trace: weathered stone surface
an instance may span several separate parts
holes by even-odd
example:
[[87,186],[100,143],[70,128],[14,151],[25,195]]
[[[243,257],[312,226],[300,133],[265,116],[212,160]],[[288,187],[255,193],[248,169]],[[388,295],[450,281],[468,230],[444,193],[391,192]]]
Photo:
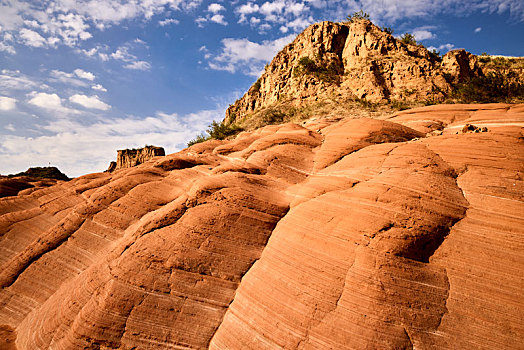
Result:
[[[520,349],[523,336],[524,291],[524,218],[523,143],[524,105],[443,105],[404,111],[383,119],[316,119],[300,125],[285,124],[242,133],[233,141],[211,141],[117,172],[86,175],[64,183],[0,200],[0,346],[22,349],[75,349],[80,348],[121,349],[209,348],[218,349],[363,349],[367,348]],[[486,133],[461,133],[465,123],[488,128]]]

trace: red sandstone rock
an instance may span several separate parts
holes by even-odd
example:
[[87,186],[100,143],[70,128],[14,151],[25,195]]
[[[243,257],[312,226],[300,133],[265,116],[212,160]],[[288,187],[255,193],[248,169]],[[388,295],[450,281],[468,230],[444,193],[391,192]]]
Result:
[[[492,105],[435,106],[400,112],[384,121],[371,119],[321,119],[300,125],[288,124],[246,132],[231,141],[209,141],[135,167],[111,173],[90,174],[67,182],[0,199],[0,346],[9,349],[131,349],[202,348],[225,349],[358,349],[371,348],[519,349],[524,335],[524,278],[524,218],[523,145],[524,105]],[[460,133],[465,124],[489,128],[487,133]]]

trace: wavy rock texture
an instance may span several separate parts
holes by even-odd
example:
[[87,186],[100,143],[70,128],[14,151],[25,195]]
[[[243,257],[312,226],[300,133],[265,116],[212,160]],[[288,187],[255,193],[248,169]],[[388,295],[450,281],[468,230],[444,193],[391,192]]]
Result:
[[[74,180],[0,200],[0,347],[12,349],[167,349],[305,349],[520,348],[523,337],[524,291],[524,221],[523,142],[524,105],[443,105],[404,111],[384,120],[323,118],[302,123],[273,126],[242,134],[232,141],[209,141],[129,169],[83,176]],[[464,124],[489,128],[485,133],[461,133]]]
[[44,178],[46,179],[23,176],[16,176],[14,177],[0,177],[0,198],[2,197],[15,196],[19,194],[27,194],[44,187],[48,187],[54,185],[58,182],[56,179]]

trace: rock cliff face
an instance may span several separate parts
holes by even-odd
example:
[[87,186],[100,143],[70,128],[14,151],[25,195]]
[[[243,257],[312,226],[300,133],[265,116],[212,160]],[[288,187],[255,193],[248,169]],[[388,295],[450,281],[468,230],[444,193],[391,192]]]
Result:
[[[524,310],[524,167],[524,105],[442,105],[409,110],[380,119],[320,118],[297,124],[274,125],[241,134],[232,141],[208,141],[167,156],[112,173],[91,174],[14,197],[0,198],[0,348],[16,349],[375,349],[521,349],[524,332],[522,317]],[[467,124],[489,129],[485,132],[461,132]]]
[[133,167],[143,163],[155,157],[160,156],[165,156],[165,152],[162,147],[150,146],[146,146],[139,149],[133,149],[117,150],[117,160],[115,164],[111,163],[107,171],[110,172],[120,169]]
[[[451,51],[441,59],[423,47],[403,43],[367,20],[358,20],[351,23],[323,22],[311,25],[290,44],[277,54],[259,79],[244,96],[229,108],[226,115],[226,122],[238,121],[257,110],[289,99],[298,105],[331,96],[348,96],[373,102],[397,100],[410,101],[440,101],[450,90],[450,84],[478,74],[479,70],[476,57],[462,50]],[[306,68],[304,58],[311,60]]]

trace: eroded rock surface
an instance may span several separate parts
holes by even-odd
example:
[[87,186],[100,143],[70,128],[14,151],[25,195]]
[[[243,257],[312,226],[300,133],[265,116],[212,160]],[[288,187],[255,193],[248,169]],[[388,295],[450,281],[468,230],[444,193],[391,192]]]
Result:
[[[13,349],[75,349],[80,348],[139,349],[365,349],[370,348],[519,349],[523,338],[524,291],[524,180],[524,105],[443,105],[404,111],[383,119],[323,118],[302,123],[268,126],[227,141],[209,141],[129,169],[83,176],[54,186],[0,200],[0,334]],[[489,130],[481,133],[460,133],[466,123]]]

